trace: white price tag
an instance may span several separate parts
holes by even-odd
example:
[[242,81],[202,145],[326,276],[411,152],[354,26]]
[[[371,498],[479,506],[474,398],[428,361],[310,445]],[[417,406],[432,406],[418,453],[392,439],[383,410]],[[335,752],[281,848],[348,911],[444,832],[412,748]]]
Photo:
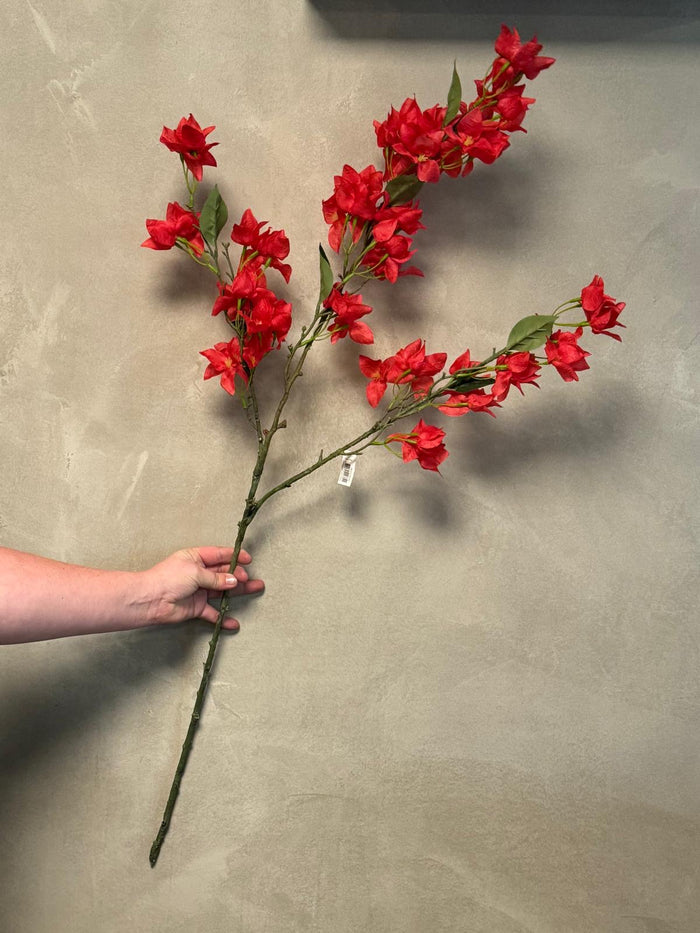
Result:
[[347,455],[342,458],[340,474],[338,480],[338,484],[348,487],[351,485],[354,475],[357,455]]

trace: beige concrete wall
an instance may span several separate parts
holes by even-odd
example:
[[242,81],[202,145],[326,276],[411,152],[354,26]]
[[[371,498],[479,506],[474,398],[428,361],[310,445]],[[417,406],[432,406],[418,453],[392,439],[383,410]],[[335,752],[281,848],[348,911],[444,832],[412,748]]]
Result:
[[[334,467],[279,497],[250,533],[250,547],[269,591],[241,610],[242,632],[225,644],[170,836],[154,872],[147,861],[198,680],[209,632],[199,625],[5,648],[1,654],[0,930],[4,933],[114,933],[155,931],[377,933],[694,933],[699,927],[698,633],[696,571],[697,351],[697,26],[681,4],[670,17],[594,4],[572,16],[533,4],[511,22],[539,35],[559,62],[533,84],[537,106],[499,164],[427,193],[418,260],[427,278],[370,290],[381,354],[424,334],[431,348],[491,350],[519,315],[553,307],[600,272],[612,293],[627,301],[625,341],[589,340],[591,370],[572,386],[547,373],[541,390],[510,399],[496,420],[475,416],[447,424],[450,456],[439,479],[380,452],[362,458],[352,490],[337,487]],[[326,235],[319,207],[344,161],[360,168],[375,157],[372,121],[414,92],[424,107],[444,98],[455,57],[465,83],[485,71],[502,14],[449,15],[450,4],[381,4],[360,21],[338,3],[26,1],[2,9],[3,191],[0,375],[0,544],[104,567],[142,568],[179,546],[230,541],[251,466],[252,444],[237,411],[214,383],[203,383],[199,350],[224,337],[225,324],[208,316],[213,284],[179,256],[140,250],[145,221],[180,193],[177,160],[158,145],[159,130],[188,112],[217,125],[218,182],[235,216],[248,206],[289,233],[295,274],[288,292],[302,321],[317,286],[316,243]],[[351,347],[315,351],[270,476],[282,476],[369,418]]]

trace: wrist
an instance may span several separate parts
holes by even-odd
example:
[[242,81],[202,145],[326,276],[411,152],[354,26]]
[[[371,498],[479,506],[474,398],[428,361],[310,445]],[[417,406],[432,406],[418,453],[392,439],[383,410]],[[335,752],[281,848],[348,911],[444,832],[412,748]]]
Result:
[[144,572],[128,571],[106,571],[104,577],[99,582],[104,601],[105,617],[102,621],[104,631],[129,630],[145,627],[153,624],[153,602],[152,587]]
[[160,625],[167,621],[167,607],[162,593],[153,577],[153,567],[145,571],[135,572],[133,575],[135,579],[133,585],[132,604],[136,615],[142,619],[141,625],[145,626]]

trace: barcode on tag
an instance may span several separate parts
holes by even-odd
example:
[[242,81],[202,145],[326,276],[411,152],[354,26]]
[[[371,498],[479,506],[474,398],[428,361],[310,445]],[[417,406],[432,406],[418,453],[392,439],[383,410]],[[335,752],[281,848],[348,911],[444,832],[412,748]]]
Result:
[[349,455],[342,458],[340,474],[338,480],[338,484],[349,487],[352,482],[355,470],[356,455]]

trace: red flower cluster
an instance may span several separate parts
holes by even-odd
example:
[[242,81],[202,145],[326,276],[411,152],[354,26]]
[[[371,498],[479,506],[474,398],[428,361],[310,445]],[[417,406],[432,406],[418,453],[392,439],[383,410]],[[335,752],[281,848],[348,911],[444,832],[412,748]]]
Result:
[[376,278],[395,282],[399,275],[422,274],[415,268],[400,269],[413,254],[411,237],[401,234],[413,234],[423,226],[420,222],[422,210],[412,203],[390,207],[388,193],[384,190],[382,172],[369,165],[359,173],[349,165],[344,165],[342,175],[334,177],[334,193],[322,203],[324,218],[329,225],[329,245],[338,253],[347,232],[354,245],[364,236],[369,247],[362,258],[362,264]]
[[172,202],[167,205],[165,220],[147,219],[146,226],[150,236],[140,245],[156,250],[167,250],[175,247],[177,239],[182,239],[189,244],[196,255],[200,256],[204,250],[204,242],[199,230],[198,219],[199,215],[185,209],[178,202]]
[[[231,231],[231,241],[243,246],[237,269],[230,282],[218,281],[218,295],[211,313],[216,316],[223,311],[236,332],[230,341],[217,343],[214,347],[200,352],[210,361],[203,378],[221,375],[221,386],[231,394],[235,394],[235,377],[239,376],[247,383],[253,370],[267,354],[284,340],[291,326],[291,306],[267,287],[266,270],[273,267],[288,282],[293,269],[283,261],[289,254],[289,242],[283,230],[264,229],[268,221],[258,221],[249,208]],[[217,248],[204,240],[202,229],[216,240],[227,214],[225,205],[215,188],[214,217],[212,222],[211,196],[200,215],[175,203],[168,204],[165,220],[146,220],[150,237],[141,245],[158,250],[189,246],[195,257],[201,257],[207,249],[207,261],[200,262],[220,274],[217,262]],[[169,149],[180,154],[184,163],[197,181],[201,181],[204,166],[217,166],[209,150],[218,143],[206,143],[206,137],[215,127],[202,128],[190,113],[188,118],[182,118],[176,129],[163,128],[160,140]],[[191,199],[195,193],[188,180]],[[212,235],[210,228],[213,222],[217,226]],[[208,223],[203,217],[208,210]]]
[[424,342],[418,339],[384,360],[374,360],[360,354],[359,361],[360,370],[370,381],[366,388],[367,399],[372,407],[376,407],[383,396],[389,383],[397,385],[409,384],[414,396],[419,397],[426,394],[434,383],[433,377],[443,368],[446,358],[446,353],[437,353],[426,355]]
[[580,326],[575,332],[558,330],[549,337],[545,344],[545,352],[549,363],[554,366],[565,382],[578,381],[577,372],[590,368],[585,358],[591,354],[579,347],[577,341],[582,336],[583,330]]
[[[508,134],[519,129],[533,99],[523,96],[522,76],[532,79],[555,61],[542,56],[536,38],[522,44],[518,33],[503,26],[495,45],[497,55],[484,80],[476,82],[478,97],[469,104],[459,100],[459,82],[455,75],[446,108],[437,105],[423,112],[412,97],[375,127],[377,139],[385,154],[385,171],[368,166],[359,172],[347,164],[335,178],[333,194],[323,202],[324,219],[330,225],[329,244],[338,253],[346,243],[343,273],[334,284],[323,249],[321,259],[323,310],[318,327],[327,329],[332,344],[346,337],[360,344],[373,344],[374,333],[362,319],[372,311],[360,295],[343,291],[354,275],[393,281],[403,275],[423,273],[407,264],[414,252],[411,237],[422,227],[422,211],[412,197],[423,182],[437,182],[442,174],[453,176],[470,172],[476,159],[491,164],[509,144]],[[413,409],[430,406],[451,417],[479,410],[492,416],[514,386],[522,393],[524,385],[537,385],[542,365],[551,364],[566,382],[578,381],[578,372],[588,369],[588,353],[577,344],[585,327],[620,340],[611,328],[624,326],[617,320],[626,305],[606,294],[603,279],[597,274],[576,300],[567,302],[549,316],[530,315],[514,327],[505,350],[483,363],[471,360],[469,349],[456,358],[436,387],[435,378],[446,364],[446,353],[426,354],[425,343],[419,338],[385,359],[359,356],[359,368],[368,380],[366,391],[369,404],[375,409],[390,385],[407,387],[388,409],[394,416],[407,410],[406,398],[420,399]],[[266,270],[275,268],[288,283],[292,269],[286,262],[290,244],[283,230],[274,230],[247,210],[231,231],[231,240],[244,247],[231,282],[220,281],[212,315],[224,313],[235,332],[231,340],[200,352],[209,361],[203,378],[221,377],[221,386],[233,396],[237,375],[247,384],[261,359],[284,341],[291,325],[291,306],[267,287]],[[200,215],[175,203],[168,204],[165,220],[147,220],[149,238],[142,245],[154,249],[187,248],[196,258],[207,252],[207,265],[218,273],[216,239],[227,214],[216,188],[202,210],[200,232]],[[178,153],[198,181],[204,165],[216,165],[205,139],[214,127],[201,128],[191,115],[172,130],[164,128],[161,142]],[[403,461],[417,460],[422,468],[435,471],[448,455],[443,442],[446,432],[420,421],[409,434],[391,434],[384,443],[401,443]],[[559,315],[581,306],[587,321],[566,325],[575,331],[551,330]],[[529,351],[544,344],[543,357]]]
[[581,296],[581,305],[591,328],[592,332],[605,334],[621,342],[621,336],[610,332],[609,328],[616,326],[625,327],[616,320],[625,307],[625,302],[618,302],[609,295],[604,294],[604,283],[601,277],[596,275],[588,286],[582,289]]
[[421,419],[409,434],[392,434],[386,439],[386,443],[397,442],[402,443],[402,456],[404,463],[417,459],[423,469],[439,472],[439,466],[449,455],[443,443],[444,431],[431,425],[427,425]]
[[495,50],[500,57],[494,64],[498,63],[499,71],[505,64],[506,68],[505,75],[510,68],[511,74],[506,77],[512,81],[522,74],[529,79],[533,79],[543,70],[549,67],[556,61],[552,58],[542,57],[538,54],[542,49],[542,45],[537,43],[536,35],[529,42],[521,43],[519,33],[515,29],[511,32],[507,26],[502,24],[500,34],[495,43]]
[[[437,407],[442,413],[452,417],[460,416],[470,411],[484,411],[494,417],[494,413],[488,409],[492,407],[500,407],[499,402],[492,393],[487,393],[484,388],[477,388],[468,392],[448,391],[446,395],[448,400]],[[479,366],[479,362],[471,359],[470,350],[468,349],[456,358],[449,368],[449,374],[454,375],[468,371]]]
[[290,266],[280,261],[289,254],[289,242],[283,230],[261,230],[267,221],[257,221],[252,212],[247,208],[239,224],[234,225],[231,235],[232,241],[244,245],[237,271],[231,283],[218,282],[219,295],[212,308],[212,315],[216,316],[223,311],[239,332],[230,342],[216,344],[214,348],[200,352],[211,362],[204,374],[205,380],[221,373],[221,386],[231,394],[235,393],[234,377],[239,374],[247,383],[249,374],[270,351],[284,340],[291,325],[291,305],[279,298],[268,288],[265,271],[269,267],[276,268],[288,282],[292,270]]
[[231,241],[244,246],[242,261],[252,261],[257,269],[268,265],[280,272],[288,283],[292,272],[290,265],[280,262],[289,255],[290,246],[289,241],[283,230],[276,231],[272,230],[262,231],[267,221],[257,221],[250,209],[246,209],[239,224],[234,225],[231,235]]
[[248,378],[248,372],[242,363],[241,352],[241,345],[239,337],[235,336],[228,342],[218,342],[213,348],[200,352],[209,362],[204,374],[205,380],[221,374],[221,386],[231,395],[235,395],[235,376],[240,376],[247,384]]
[[346,163],[343,168],[342,175],[334,177],[334,194],[322,203],[324,218],[331,226],[329,233],[329,244],[334,251],[339,252],[344,235],[349,230],[353,244],[357,242],[364,229],[364,222],[374,220],[377,208],[377,203],[383,190],[382,174],[372,166],[368,166],[359,173]]
[[[452,176],[470,173],[475,159],[491,164],[509,146],[508,133],[521,129],[527,109],[535,100],[523,96],[524,85],[517,83],[523,75],[531,79],[555,60],[538,56],[541,47],[534,38],[523,45],[517,32],[503,26],[496,44],[497,56],[485,81],[476,81],[478,97],[470,103],[453,101],[448,116],[448,107],[437,105],[422,111],[414,98],[407,98],[398,111],[393,107],[384,122],[374,122],[378,145],[383,149],[385,164],[383,173],[370,165],[359,172],[347,164],[335,178],[333,194],[323,202],[324,218],[330,226],[328,241],[332,249],[338,253],[347,234],[352,247],[361,241],[362,249],[360,260],[365,275],[394,282],[402,275],[423,275],[418,268],[407,265],[414,253],[411,236],[420,228],[422,212],[416,203],[394,204],[387,183],[399,176],[414,177],[417,183],[437,182],[443,173]],[[401,200],[394,190],[394,201]]]
[[492,390],[493,397],[499,402],[505,399],[511,386],[515,386],[523,394],[522,385],[527,384],[537,385],[536,381],[541,367],[532,353],[523,352],[504,354],[498,357],[496,363],[497,374]]
[[[605,293],[604,281],[599,275],[595,275],[590,284],[582,289],[580,299],[575,303],[582,307],[592,332],[596,334],[605,334],[621,342],[621,336],[610,332],[609,327],[625,327],[617,319],[625,307],[625,302],[620,302]],[[558,330],[552,333],[545,343],[545,352],[548,363],[554,366],[565,382],[578,381],[578,372],[589,369],[586,359],[590,354],[579,346],[578,341],[583,333],[583,326],[578,326],[574,332]]]
[[387,179],[403,174],[415,172],[419,180],[425,182],[438,182],[445,141],[444,119],[448,108],[436,105],[422,112],[414,98],[407,98],[398,112],[393,106],[384,123],[374,121],[374,125],[378,144],[388,155],[385,175]]
[[393,107],[384,122],[374,122],[378,145],[384,150],[385,162],[384,180],[388,180],[404,174],[415,174],[420,182],[436,183],[442,173],[454,176],[471,172],[475,158],[490,165],[509,145],[508,133],[522,129],[522,121],[534,99],[523,97],[524,85],[517,84],[522,76],[531,79],[553,63],[555,59],[538,56],[542,47],[534,38],[523,45],[516,30],[511,31],[504,25],[495,44],[497,55],[485,79],[476,82],[478,97],[470,103],[460,101],[457,114],[446,122],[448,108],[437,105],[422,111],[413,97],[407,99],[398,111]]
[[169,150],[180,154],[186,165],[197,181],[201,181],[202,177],[203,166],[217,166],[216,161],[209,150],[219,143],[206,143],[206,136],[216,128],[212,126],[202,129],[191,113],[188,118],[182,118],[176,129],[170,129],[164,126],[160,140]]
[[372,312],[371,307],[362,303],[361,295],[346,294],[341,291],[340,287],[336,282],[324,303],[324,307],[333,311],[333,319],[328,328],[332,345],[345,336],[349,336],[351,340],[361,344],[372,344],[374,339],[373,334],[369,326],[358,319]]

